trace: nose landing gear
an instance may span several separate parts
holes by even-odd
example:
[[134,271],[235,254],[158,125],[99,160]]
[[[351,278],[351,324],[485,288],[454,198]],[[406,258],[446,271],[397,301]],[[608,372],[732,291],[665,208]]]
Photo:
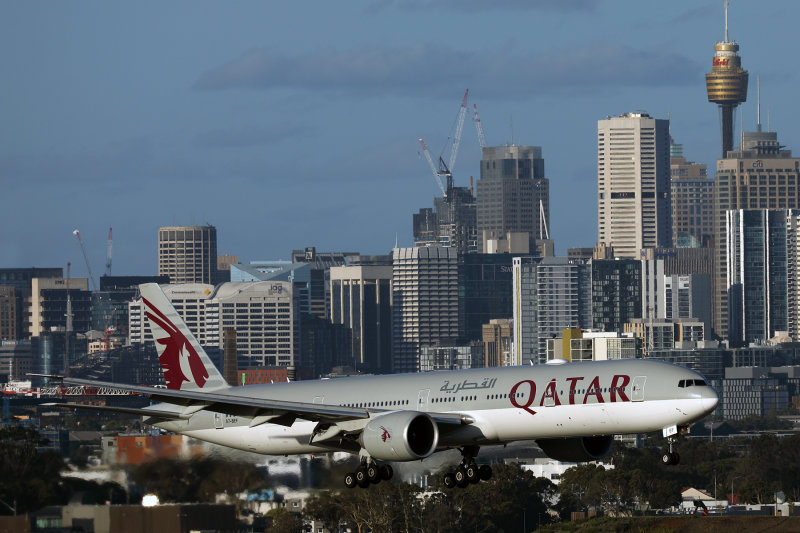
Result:
[[663,435],[667,438],[668,446],[668,450],[663,453],[661,457],[661,461],[663,465],[677,465],[680,461],[680,456],[677,452],[673,451],[673,447],[677,441],[679,437],[688,434],[689,430],[687,426],[672,426],[663,430]]

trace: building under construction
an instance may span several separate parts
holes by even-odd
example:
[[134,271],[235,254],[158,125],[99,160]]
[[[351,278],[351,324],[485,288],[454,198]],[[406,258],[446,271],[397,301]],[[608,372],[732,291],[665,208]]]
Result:
[[477,215],[475,198],[470,187],[455,187],[451,184],[444,197],[434,197],[434,208],[422,208],[418,213],[413,215],[413,227],[415,246],[440,246],[457,248],[459,254],[474,253],[478,251],[477,234]]

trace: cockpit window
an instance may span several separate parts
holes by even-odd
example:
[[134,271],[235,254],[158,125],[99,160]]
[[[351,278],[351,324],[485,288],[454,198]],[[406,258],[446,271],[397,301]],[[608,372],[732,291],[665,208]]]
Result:
[[704,380],[700,379],[696,379],[692,380],[680,380],[678,384],[678,388],[682,388],[694,386],[707,386],[707,384]]

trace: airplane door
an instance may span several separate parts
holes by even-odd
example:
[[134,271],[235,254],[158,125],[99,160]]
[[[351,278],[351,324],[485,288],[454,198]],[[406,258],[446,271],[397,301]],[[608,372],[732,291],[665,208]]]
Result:
[[214,415],[214,425],[216,429],[222,429],[224,426],[224,414],[222,413],[215,412]]
[[419,390],[418,396],[417,411],[428,411],[428,401],[430,389]]
[[635,402],[644,400],[644,388],[646,380],[646,376],[635,376],[633,379],[632,384],[631,401]]

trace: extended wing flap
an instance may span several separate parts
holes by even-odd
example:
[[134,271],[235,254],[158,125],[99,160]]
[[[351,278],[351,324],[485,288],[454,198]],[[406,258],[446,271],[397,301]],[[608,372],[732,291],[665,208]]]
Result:
[[97,405],[59,402],[43,403],[42,406],[55,407],[67,409],[81,409],[97,411],[101,411],[130,414],[148,417],[167,419],[187,419],[191,415],[186,415],[181,413],[161,410],[142,408],[134,408],[110,406],[101,406]]

